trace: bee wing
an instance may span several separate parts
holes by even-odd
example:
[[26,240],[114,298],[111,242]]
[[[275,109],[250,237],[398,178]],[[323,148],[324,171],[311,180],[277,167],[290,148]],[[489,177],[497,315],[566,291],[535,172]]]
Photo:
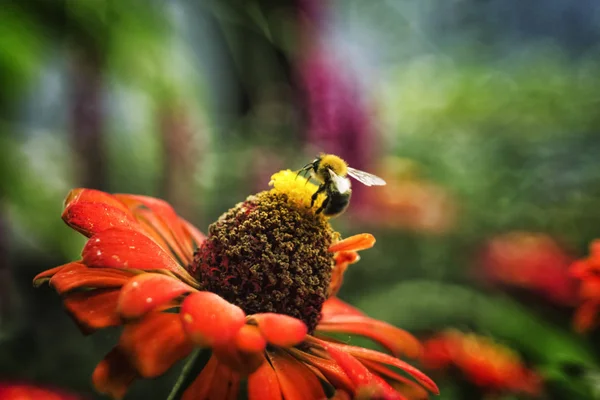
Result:
[[381,186],[386,185],[386,182],[381,178],[369,173],[349,167],[347,169],[348,175],[349,175],[358,181],[368,186]]
[[351,185],[349,179],[342,177],[338,175],[332,170],[328,168],[329,173],[336,188],[339,192],[343,194],[348,192],[350,189]]

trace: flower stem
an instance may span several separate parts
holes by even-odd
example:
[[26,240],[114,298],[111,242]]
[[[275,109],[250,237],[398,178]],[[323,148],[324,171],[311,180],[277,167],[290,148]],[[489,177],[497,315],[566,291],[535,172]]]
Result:
[[196,349],[191,354],[185,364],[167,399],[168,400],[179,400],[183,394],[184,391],[201,371],[204,367],[210,357],[211,352],[207,349]]

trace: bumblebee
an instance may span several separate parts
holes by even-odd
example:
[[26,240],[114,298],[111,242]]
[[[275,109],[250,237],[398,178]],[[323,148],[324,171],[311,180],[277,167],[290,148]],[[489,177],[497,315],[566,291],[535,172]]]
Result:
[[351,194],[351,184],[347,175],[368,186],[385,185],[385,181],[377,176],[349,167],[345,161],[336,155],[328,154],[322,154],[314,160],[306,165],[298,171],[298,175],[310,172],[311,177],[320,182],[318,189],[311,197],[311,209],[319,194],[326,191],[326,197],[316,212],[316,214],[323,212],[324,215],[331,217],[341,214],[349,205]]

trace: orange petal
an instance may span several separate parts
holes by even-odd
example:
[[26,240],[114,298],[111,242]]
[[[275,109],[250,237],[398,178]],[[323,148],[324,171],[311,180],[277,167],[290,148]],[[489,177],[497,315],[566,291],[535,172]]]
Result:
[[396,356],[403,354],[411,358],[415,358],[419,357],[422,351],[422,347],[419,341],[412,335],[404,330],[400,329],[382,321],[363,316],[357,316],[339,315],[320,323],[315,330],[322,332],[334,332],[354,334],[367,337],[379,343],[390,351]]
[[145,273],[136,276],[128,281],[126,285],[121,289],[118,305],[118,311],[123,318],[131,319],[140,317],[154,309],[170,302],[176,298],[184,294],[196,290],[179,280],[159,273]]
[[71,263],[63,268],[51,278],[50,285],[54,287],[59,294],[63,294],[76,289],[103,288],[118,288],[123,286],[135,274],[130,271],[119,270],[104,268],[89,268],[82,264],[78,263]]
[[87,334],[102,328],[121,325],[121,320],[116,311],[119,292],[113,289],[98,289],[90,291],[76,292],[67,294],[64,300],[64,306],[78,324],[82,332]]
[[219,362],[215,356],[213,355],[204,367],[202,371],[198,376],[185,391],[181,399],[182,400],[209,400],[208,394],[211,388],[211,384],[216,373]]
[[122,210],[104,203],[84,203],[73,204],[64,210],[62,217],[65,222],[71,227],[88,237],[104,231],[108,229],[117,228],[132,230],[139,230],[140,226],[133,218],[130,212]]
[[268,352],[269,359],[277,375],[283,396],[286,400],[325,399],[326,397],[320,382],[313,372],[305,365],[286,353],[281,351],[277,352]]
[[579,333],[584,333],[590,330],[594,325],[598,311],[598,304],[592,301],[588,301],[583,303],[577,310],[574,317],[573,324],[575,330]]
[[104,394],[107,394],[113,398],[119,399],[123,398],[128,388],[137,376],[134,369],[129,363],[126,357],[120,352],[118,348],[114,348],[96,367],[92,375],[92,381],[97,391]]
[[595,276],[593,277],[589,277],[582,281],[579,292],[580,298],[583,300],[593,300],[595,299],[600,300],[600,277]]
[[368,385],[372,383],[372,375],[362,363],[352,356],[341,350],[340,350],[333,346],[326,346],[325,349],[332,358],[342,369],[356,387]]
[[206,236],[197,229],[191,224],[187,221],[182,219],[182,222],[192,240],[191,244],[191,248],[192,248],[194,252],[206,239]]
[[94,235],[87,243],[82,252],[84,263],[91,267],[101,267],[149,270],[159,269],[171,271],[187,281],[193,280],[182,266],[178,264],[175,260],[151,239],[142,233],[121,229],[110,229]]
[[342,389],[349,393],[353,393],[355,388],[352,382],[341,367],[334,361],[316,356],[300,350],[292,349],[291,351],[295,357],[308,364],[313,366],[318,369],[333,386],[337,389]]
[[384,380],[380,377],[376,375],[372,375],[373,385],[375,389],[375,393],[377,393],[376,398],[379,398],[387,400],[408,400],[407,398],[397,391]]
[[213,356],[200,374],[185,391],[181,400],[236,400],[238,395],[241,378],[239,374],[220,362],[217,358]]
[[434,382],[426,375],[411,365],[390,355],[364,348],[337,343],[327,342],[308,335],[308,337],[310,342],[316,343],[327,348],[335,347],[337,349],[352,355],[360,360],[364,359],[374,361],[380,363],[391,365],[404,371],[415,379],[430,391],[436,394],[439,394],[439,390]]
[[367,367],[371,372],[383,377],[388,381],[396,381],[401,383],[404,385],[416,388],[423,390],[417,383],[401,375],[378,363],[368,360],[362,359],[361,363]]
[[235,336],[245,323],[245,315],[242,309],[228,302],[216,294],[209,292],[196,292],[188,296],[182,304],[180,313],[185,331],[196,345],[203,347],[205,346],[210,347],[224,345],[235,338]]
[[64,210],[62,216],[63,220],[70,226],[89,237],[96,233],[106,229],[117,227],[129,227],[136,230],[138,225],[126,206],[112,195],[108,193],[92,189],[74,189],[66,197]]
[[241,351],[249,353],[256,353],[264,351],[267,343],[265,339],[262,335],[259,329],[255,326],[246,324],[239,330],[235,338],[235,343],[238,349]]
[[64,208],[66,209],[74,205],[82,203],[100,204],[104,204],[124,211],[128,211],[127,207],[113,195],[99,190],[83,188],[78,188],[70,191],[64,201]]
[[79,262],[72,262],[47,270],[43,271],[34,277],[33,282],[34,287],[38,287],[43,284],[49,281],[53,276],[66,267],[70,267],[75,268],[77,264],[85,267],[84,265]]
[[263,352],[245,352],[238,349],[233,341],[225,345],[213,347],[213,353],[221,363],[222,363],[241,374],[248,375],[256,371],[260,366],[264,359]]
[[356,386],[358,392],[365,389],[373,392],[369,398],[373,397],[387,399],[391,400],[394,399],[400,400],[405,399],[382,379],[377,376],[372,374],[360,361],[349,354],[332,346],[325,347],[328,353],[337,363],[341,367]]
[[340,251],[335,254],[334,259],[336,263],[336,265],[347,264],[351,264],[355,263],[360,260],[360,258],[359,254],[355,251]]
[[372,248],[376,241],[374,236],[370,234],[358,234],[342,240],[339,242],[329,247],[328,252],[352,251],[358,251],[367,249]]
[[308,331],[306,326],[302,321],[287,315],[272,313],[262,313],[251,316],[258,323],[258,327],[268,343],[282,347],[291,347],[301,343],[304,339]]
[[330,297],[323,303],[321,314],[322,314],[320,322],[321,323],[327,322],[334,317],[339,316],[364,316],[364,314],[356,308],[348,304],[336,297]]
[[339,264],[334,267],[332,272],[331,279],[328,290],[328,297],[332,297],[337,295],[343,284],[344,274],[347,269],[349,264],[343,263],[344,264]]
[[213,379],[208,397],[208,399],[237,400],[241,378],[239,373],[236,372],[224,364],[219,363]]
[[277,376],[270,363],[267,362],[262,355],[263,361],[260,367],[248,377],[248,400],[282,400],[282,396]]
[[154,238],[159,238],[168,247],[164,249],[170,251],[185,264],[192,262],[194,249],[191,245],[192,243],[189,232],[184,225],[182,220],[168,203],[162,200],[147,196],[120,194],[114,196],[127,205],[138,221],[142,223],[146,232]]
[[171,313],[153,313],[138,322],[126,325],[120,338],[119,345],[120,349],[128,358],[139,374],[146,378],[154,378],[164,373],[175,363],[189,355],[193,348],[183,331],[179,315]]

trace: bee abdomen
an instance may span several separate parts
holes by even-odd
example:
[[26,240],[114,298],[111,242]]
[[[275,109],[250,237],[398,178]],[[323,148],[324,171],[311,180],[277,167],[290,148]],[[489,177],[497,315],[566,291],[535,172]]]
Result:
[[330,217],[337,215],[343,212],[348,206],[350,201],[351,192],[349,191],[343,194],[337,192],[329,193],[329,201],[323,211],[323,214]]

